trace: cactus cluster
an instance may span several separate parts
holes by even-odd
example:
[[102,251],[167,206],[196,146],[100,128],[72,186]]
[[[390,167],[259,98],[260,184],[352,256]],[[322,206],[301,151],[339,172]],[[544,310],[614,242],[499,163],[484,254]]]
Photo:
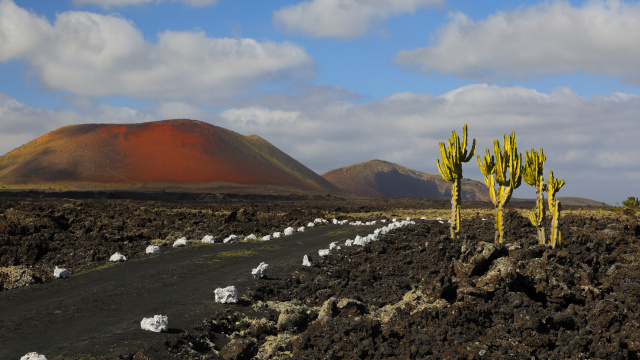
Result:
[[451,139],[448,139],[448,146],[443,142],[439,142],[442,164],[438,158],[437,163],[438,169],[442,177],[447,181],[452,182],[452,207],[450,231],[450,238],[457,239],[459,235],[460,227],[461,191],[462,167],[462,163],[467,162],[472,158],[475,150],[476,140],[473,139],[471,150],[467,152],[467,125],[463,125],[463,139],[462,144],[458,135],[453,130]]
[[491,155],[489,149],[486,150],[486,155],[483,159],[478,155],[478,163],[486,184],[489,188],[491,198],[495,207],[496,225],[495,239],[496,243],[502,243],[504,238],[504,229],[503,222],[505,206],[511,198],[514,189],[520,186],[522,178],[522,155],[518,153],[515,141],[515,134],[513,131],[510,136],[504,135],[504,148],[501,147],[499,140],[494,141],[494,155]]
[[[495,208],[496,225],[495,238],[496,243],[502,243],[504,239],[504,208],[511,198],[513,191],[521,185],[522,180],[535,188],[536,196],[536,206],[529,214],[530,221],[536,228],[541,243],[555,247],[561,243],[561,236],[559,228],[559,217],[561,206],[555,195],[565,183],[564,180],[555,179],[552,170],[546,182],[543,175],[546,158],[541,148],[539,153],[532,148],[530,152],[525,150],[526,163],[522,165],[522,154],[517,151],[514,131],[508,136],[504,134],[503,147],[498,139],[494,141],[494,155],[487,148],[485,157],[477,156],[478,163],[486,184],[489,189],[491,198]],[[452,183],[452,209],[450,234],[452,239],[459,238],[460,224],[462,162],[469,162],[475,151],[476,142],[474,138],[471,150],[467,153],[467,125],[463,126],[463,143],[453,130],[447,147],[444,142],[439,142],[442,161],[437,160],[438,169],[442,177]],[[544,191],[549,194],[548,206],[552,216],[551,233],[551,239],[547,240],[545,231],[546,216],[544,204]]]

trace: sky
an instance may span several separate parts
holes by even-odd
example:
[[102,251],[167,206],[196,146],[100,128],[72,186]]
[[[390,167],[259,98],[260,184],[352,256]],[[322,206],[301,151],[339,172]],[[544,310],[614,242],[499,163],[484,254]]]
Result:
[[[376,159],[389,161],[419,171],[438,174],[439,143],[449,140],[453,129],[459,136],[467,123],[469,139],[477,140],[476,154],[483,156],[493,143],[514,131],[519,152],[543,149],[546,156],[545,177],[551,172],[566,183],[557,196],[579,196],[613,205],[640,195],[640,1],[328,0],[0,0],[0,156],[60,126],[84,123],[133,123],[178,118],[198,119],[243,134],[259,135],[317,173]],[[463,165],[463,177],[483,181],[476,158]],[[523,183],[513,196],[533,199],[534,188]]]

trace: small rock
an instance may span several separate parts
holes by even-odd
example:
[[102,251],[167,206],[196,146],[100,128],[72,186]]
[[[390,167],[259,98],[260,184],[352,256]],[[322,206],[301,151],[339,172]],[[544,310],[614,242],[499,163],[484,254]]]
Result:
[[328,249],[321,249],[323,250],[319,250],[318,253],[320,257],[324,257],[323,258],[332,256],[332,254],[330,250]]
[[271,240],[271,235],[266,235],[262,237],[261,240],[263,241],[267,241]]
[[245,241],[257,241],[257,236],[255,234],[251,234],[245,237]]
[[219,288],[215,290],[215,301],[221,303],[238,303],[238,292],[235,286],[229,286],[225,288]]
[[183,237],[181,238],[180,238],[173,243],[173,247],[175,248],[180,247],[187,247],[188,245],[188,239],[187,241],[186,237]]
[[54,270],[54,277],[56,278],[63,279],[68,277],[69,273],[69,271],[68,270],[64,268],[59,268],[57,265]]
[[160,247],[155,245],[150,245],[146,248],[145,252],[148,254],[159,254],[160,252]]
[[156,315],[151,318],[144,318],[141,322],[141,329],[150,331],[155,332],[168,332],[168,317],[163,315]]
[[305,232],[306,228],[303,226],[300,227],[296,230],[299,232]]
[[203,243],[209,244],[214,243],[215,243],[215,239],[214,236],[210,235],[205,235],[201,241]]
[[312,261],[310,257],[306,255],[305,255],[303,259],[303,261],[302,265],[305,266],[310,267],[314,267],[315,265]]
[[280,232],[275,232],[272,234],[272,238],[278,238],[282,237],[282,233]]
[[119,262],[126,261],[127,259],[125,256],[118,252],[116,252],[110,257],[109,261],[112,262]]
[[47,358],[43,355],[39,354],[36,352],[30,352],[20,358],[20,360],[47,360]]
[[261,262],[258,267],[252,270],[252,276],[256,278],[266,278],[268,277],[267,273],[268,267],[269,265],[263,262]]
[[229,236],[223,240],[223,243],[237,243],[239,239],[237,235],[231,235]]
[[291,227],[287,227],[284,231],[284,236],[289,236],[294,234],[294,229]]
[[329,246],[329,250],[340,250],[341,248],[338,244],[337,242],[332,242]]

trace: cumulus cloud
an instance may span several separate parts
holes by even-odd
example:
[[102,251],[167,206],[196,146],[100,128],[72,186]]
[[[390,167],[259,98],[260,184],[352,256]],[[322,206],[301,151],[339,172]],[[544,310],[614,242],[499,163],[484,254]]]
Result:
[[395,64],[418,69],[426,73],[435,72],[451,74],[474,79],[525,78],[581,71],[619,77],[636,84],[640,83],[640,69],[637,65],[640,61],[640,3],[626,3],[616,0],[594,0],[575,7],[565,1],[544,2],[536,6],[507,12],[499,12],[482,20],[475,21],[461,13],[451,14],[451,21],[439,30],[434,44],[426,47],[398,52]]
[[69,110],[45,109],[32,107],[20,102],[6,94],[0,92],[0,141],[0,154],[4,154],[48,132],[63,126],[85,123],[133,123],[157,120],[158,118],[150,114],[146,114],[137,110],[126,107],[116,107],[105,105],[96,106],[89,110],[80,112]]
[[179,31],[166,31],[158,35],[158,42],[154,44],[145,40],[141,32],[129,21],[117,16],[108,16],[87,12],[70,11],[58,14],[53,25],[46,20],[19,7],[10,0],[0,0],[0,61],[15,59],[25,59],[39,75],[42,85],[48,88],[86,96],[107,96],[116,94],[147,99],[187,100],[202,103],[242,93],[260,82],[307,75],[306,71],[312,61],[303,49],[292,43],[261,42],[251,39],[210,38],[203,32]]
[[[562,190],[561,196],[582,196],[601,201],[621,201],[635,192],[634,184],[640,181],[640,166],[634,162],[640,155],[640,150],[634,144],[640,133],[636,115],[640,110],[640,98],[634,95],[614,94],[608,97],[584,98],[566,88],[560,88],[548,94],[521,87],[502,87],[479,84],[460,88],[439,96],[410,93],[399,93],[372,103],[356,104],[333,102],[321,108],[302,108],[298,111],[248,107],[229,110],[221,114],[220,125],[244,134],[257,133],[320,174],[332,169],[378,158],[429,173],[437,173],[438,143],[450,137],[452,129],[460,133],[464,124],[468,124],[470,136],[478,140],[477,154],[484,154],[486,148],[492,148],[493,140],[502,139],[503,134],[515,131],[520,152],[533,148],[543,148],[548,159],[546,168],[567,181],[568,185]],[[483,181],[474,158],[464,169],[465,177]],[[533,197],[525,185],[515,193],[519,197]]]
[[405,13],[413,13],[423,7],[442,4],[445,0],[396,0],[392,1],[384,0],[310,0],[275,11],[272,22],[290,32],[299,33],[313,37],[328,37],[348,39],[359,37],[374,27],[377,23],[390,17]]
[[[137,5],[141,5],[154,2],[154,0],[73,0],[73,3],[78,6],[89,4],[99,6],[106,9],[114,7],[133,6]],[[171,0],[174,2],[181,2],[194,7],[198,7],[211,6],[216,4],[218,0]],[[162,1],[160,0],[155,0],[156,4]]]

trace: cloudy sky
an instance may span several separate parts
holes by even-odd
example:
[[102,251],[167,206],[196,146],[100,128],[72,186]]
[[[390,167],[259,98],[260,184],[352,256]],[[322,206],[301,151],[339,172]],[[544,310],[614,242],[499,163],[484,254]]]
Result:
[[[328,170],[374,159],[387,160],[422,172],[437,173],[438,143],[468,124],[469,136],[478,139],[477,154],[484,154],[494,141],[515,130],[519,151],[543,148],[547,157],[546,170],[567,181],[559,196],[579,196],[615,205],[640,192],[640,1],[389,0],[24,0],[0,0],[0,155],[60,126],[81,123],[130,123],[176,118],[198,119],[247,135],[256,133],[321,175]],[[464,165],[464,177],[483,181],[475,159]],[[514,196],[533,197],[533,189],[524,183]]]

